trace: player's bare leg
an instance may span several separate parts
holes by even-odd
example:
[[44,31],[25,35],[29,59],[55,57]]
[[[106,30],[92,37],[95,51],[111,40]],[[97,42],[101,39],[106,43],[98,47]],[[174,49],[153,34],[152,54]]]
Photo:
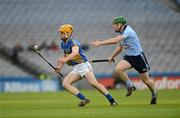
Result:
[[85,77],[89,83],[104,95],[106,95],[104,96],[108,99],[112,106],[118,105],[117,104],[117,103],[114,99],[109,93],[105,87],[97,81],[94,75],[93,71],[90,71],[86,73],[85,76]]
[[71,84],[73,83],[80,80],[80,76],[76,74],[72,73],[69,73],[65,78],[62,83],[62,86],[71,93],[71,94],[76,95],[79,93],[79,90]]
[[71,73],[69,73],[65,78],[62,83],[62,86],[68,91],[72,94],[78,97],[81,101],[79,104],[79,106],[83,106],[90,102],[90,100],[88,99],[81,93],[80,92],[77,88],[72,85],[73,83],[78,81],[82,78],[77,74]]
[[132,90],[133,92],[136,88],[135,87],[130,80],[128,76],[125,72],[126,70],[131,68],[131,65],[129,64],[130,63],[125,60],[121,60],[117,65],[115,70],[116,72],[116,74],[118,74],[121,80],[122,79],[124,81],[127,87],[127,92],[126,96],[130,96],[132,94]]
[[146,84],[152,93],[152,98],[150,104],[156,104],[157,102],[157,93],[154,86],[154,82],[151,80],[150,80],[148,72],[144,72],[146,73],[141,73],[140,76],[141,80]]

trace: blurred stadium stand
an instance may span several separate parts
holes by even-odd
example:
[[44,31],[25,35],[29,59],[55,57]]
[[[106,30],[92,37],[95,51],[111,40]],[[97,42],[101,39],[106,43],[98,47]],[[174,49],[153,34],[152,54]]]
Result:
[[15,66],[12,65],[12,64],[5,60],[0,58],[1,71],[0,72],[1,77],[5,77],[10,76],[16,77],[19,76],[17,77],[26,76],[31,76],[29,74],[23,71]]
[[[57,28],[62,24],[67,23],[73,24],[75,28],[75,36],[83,43],[89,43],[92,39],[97,39],[109,38],[117,35],[113,31],[111,24],[112,18],[119,15],[124,15],[128,19],[128,23],[136,30],[140,38],[144,50],[151,66],[151,72],[180,72],[180,39],[179,41],[180,33],[180,14],[167,7],[160,2],[149,0],[0,0],[0,42],[7,48],[12,49],[17,42],[21,42],[22,46],[26,48],[32,43],[40,44],[45,41],[49,44],[53,40],[59,44],[61,42],[58,38]],[[90,50],[86,52],[89,59],[100,59],[107,58],[112,52],[115,46],[102,46],[104,47],[96,48],[90,47]],[[19,57],[24,58],[38,67],[50,73],[54,71],[35,54],[29,51],[23,51],[25,52],[20,52]],[[0,59],[1,67],[6,67],[0,70],[0,76],[8,75],[15,76],[26,76],[27,74],[4,60]],[[103,64],[93,64],[96,74],[110,74],[113,72],[115,64],[110,65],[105,63]],[[42,50],[41,53],[55,65],[57,58],[62,55],[62,51],[55,52]],[[65,67],[62,73],[66,73],[72,68]]]

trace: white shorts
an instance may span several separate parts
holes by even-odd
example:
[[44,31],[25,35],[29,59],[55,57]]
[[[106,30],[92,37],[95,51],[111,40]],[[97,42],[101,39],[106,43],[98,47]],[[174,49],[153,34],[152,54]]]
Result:
[[74,66],[72,71],[70,72],[73,73],[80,75],[81,77],[85,77],[84,76],[87,72],[92,71],[92,68],[89,62],[85,62],[85,63],[78,64]]

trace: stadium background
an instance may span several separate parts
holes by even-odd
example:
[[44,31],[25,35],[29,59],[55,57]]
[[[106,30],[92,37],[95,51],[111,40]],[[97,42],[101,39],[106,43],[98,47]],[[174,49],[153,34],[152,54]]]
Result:
[[[98,48],[94,48],[89,45],[89,42],[94,39],[101,39],[108,38],[118,35],[113,32],[111,24],[112,18],[119,15],[122,15],[126,17],[129,25],[130,25],[135,29],[139,36],[144,50],[146,54],[151,67],[150,74],[154,81],[156,81],[156,87],[159,89],[180,89],[180,39],[179,41],[180,33],[180,26],[179,1],[157,0],[78,0],[0,0],[0,53],[0,92],[37,91],[54,91],[61,90],[61,87],[54,71],[40,58],[32,51],[28,48],[33,45],[36,44],[40,46],[40,52],[51,62],[55,65],[58,57],[63,55],[63,52],[58,48],[60,43],[58,36],[57,28],[62,24],[66,23],[70,23],[74,25],[74,35],[81,41],[83,48],[89,59],[105,59],[111,54],[115,46],[105,46]],[[94,71],[99,81],[104,84],[108,88],[122,88],[121,84],[111,78],[115,65],[122,56],[118,56],[115,64],[101,63],[93,64]],[[139,81],[136,71],[129,71],[129,74],[138,89],[144,89],[145,86]],[[75,85],[79,88],[90,88],[85,80],[83,80]],[[65,75],[73,68],[67,66],[61,71]]]

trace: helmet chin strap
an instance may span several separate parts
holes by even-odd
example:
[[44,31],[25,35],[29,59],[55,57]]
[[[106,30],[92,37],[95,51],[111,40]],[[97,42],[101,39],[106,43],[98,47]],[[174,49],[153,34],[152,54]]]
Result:
[[123,25],[119,28],[119,30],[115,32],[118,32],[116,33],[121,32],[121,27],[122,29]]
[[70,40],[68,39],[72,36],[70,34],[67,38],[65,33],[65,38],[67,39],[61,39],[66,42],[68,40]]
[[121,32],[121,28],[125,25],[123,23],[122,25],[119,29],[119,32]]

